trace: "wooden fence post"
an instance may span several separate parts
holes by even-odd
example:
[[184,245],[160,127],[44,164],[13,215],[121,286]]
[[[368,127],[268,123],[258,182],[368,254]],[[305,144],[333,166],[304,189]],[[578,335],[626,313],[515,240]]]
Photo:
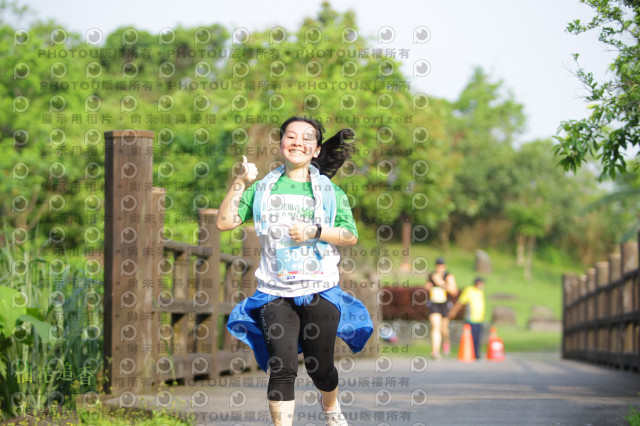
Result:
[[211,248],[212,253],[206,263],[206,272],[202,274],[199,289],[204,290],[209,299],[209,305],[212,309],[212,314],[203,316],[199,322],[202,329],[209,332],[207,338],[199,341],[197,352],[205,353],[209,355],[209,378],[217,377],[222,369],[218,357],[218,344],[219,334],[217,317],[218,305],[220,301],[220,264],[221,260],[220,251],[220,232],[216,226],[216,222],[218,213],[218,209],[201,209],[199,212],[199,225],[198,244]]
[[161,348],[163,344],[161,337],[162,314],[157,308],[158,304],[158,300],[163,289],[162,274],[162,267],[164,260],[164,244],[160,237],[160,233],[163,231],[164,227],[166,192],[165,188],[153,187],[153,220],[151,228],[153,229],[153,244],[152,248],[153,252],[152,291],[152,299],[149,307],[152,312],[151,317],[152,322],[151,337],[154,362],[152,366],[152,384],[155,385],[159,384],[161,375],[159,372],[163,363],[160,359]]
[[107,390],[115,394],[128,390],[133,391],[133,397],[142,390],[144,376],[143,371],[147,371],[147,363],[151,362],[152,353],[147,351],[150,340],[152,322],[142,320],[152,308],[144,305],[152,294],[153,286],[148,287],[148,280],[153,274],[153,259],[145,254],[145,250],[153,244],[152,237],[153,229],[145,223],[152,210],[152,186],[153,132],[144,130],[116,130],[105,132],[105,260],[104,319],[104,348],[105,364],[109,370]]
[[567,311],[573,303],[573,294],[571,286],[571,277],[566,273],[563,277],[563,299],[562,322],[563,326],[562,343],[561,350],[562,358],[565,358],[568,351],[570,351],[570,342],[569,344],[571,338],[567,335],[566,331],[572,322],[571,313]]
[[[639,243],[635,242],[629,242],[621,244],[621,255],[622,273],[626,273],[631,271],[637,269],[639,264]],[[640,232],[638,237],[640,240]]]
[[[623,243],[621,246],[621,261],[622,273],[625,274],[638,268],[638,244],[632,242],[628,243]],[[625,313],[630,312],[634,310],[634,298],[633,279],[626,279],[622,292],[622,312]],[[636,308],[640,308],[637,305]]]
[[[607,316],[607,309],[608,305],[607,300],[607,291],[604,290],[608,283],[609,273],[609,262],[596,262],[596,292],[594,296],[596,307],[596,319],[601,320]],[[608,342],[609,338],[608,333],[608,328],[599,320],[599,325],[596,331],[596,346],[598,357],[602,357],[602,352],[608,351]]]

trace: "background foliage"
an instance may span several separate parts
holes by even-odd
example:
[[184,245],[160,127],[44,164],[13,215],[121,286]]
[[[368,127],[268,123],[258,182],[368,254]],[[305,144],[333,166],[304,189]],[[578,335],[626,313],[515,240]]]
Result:
[[[556,169],[550,141],[515,142],[527,121],[522,108],[503,81],[494,81],[483,69],[475,69],[457,101],[438,99],[411,90],[409,79],[400,71],[401,54],[371,48],[364,37],[349,38],[346,28],[358,29],[354,13],[338,14],[326,3],[315,18],[307,18],[296,32],[287,33],[283,28],[254,32],[245,38],[217,24],[199,28],[176,28],[173,33],[156,35],[126,27],[104,36],[103,45],[94,45],[52,22],[34,22],[25,35],[10,23],[20,13],[15,4],[4,2],[0,21],[0,54],[11,71],[0,74],[0,144],[3,148],[0,209],[10,228],[32,230],[38,223],[44,235],[56,236],[49,250],[58,255],[63,246],[73,255],[102,247],[104,152],[103,131],[121,128],[142,128],[156,131],[153,186],[165,187],[172,201],[165,218],[181,241],[192,240],[198,207],[216,207],[224,196],[233,166],[244,153],[265,172],[277,161],[277,142],[270,133],[290,114],[312,115],[324,120],[328,135],[347,125],[358,132],[357,154],[335,179],[350,195],[356,219],[362,223],[363,245],[375,246],[376,226],[389,225],[398,239],[402,220],[428,227],[432,241],[445,249],[450,240],[468,246],[515,247],[534,237],[541,253],[563,251],[587,265],[602,253],[581,248],[588,241],[603,241],[602,252],[620,240],[625,230],[611,223],[633,223],[633,218],[621,199],[598,202],[606,192],[592,183],[591,173],[585,170],[573,177]],[[621,191],[637,185],[637,178],[614,183]]]
[[[80,372],[87,358],[101,359],[100,342],[87,333],[100,325],[101,313],[76,306],[89,295],[100,295],[102,273],[93,271],[94,258],[100,259],[104,236],[104,131],[129,128],[154,130],[156,137],[153,150],[154,186],[167,188],[166,221],[176,240],[194,243],[198,208],[219,206],[242,154],[258,165],[261,176],[278,162],[278,141],[273,132],[290,115],[310,115],[322,120],[329,136],[344,126],[357,130],[357,153],[334,179],[349,195],[360,233],[360,248],[374,257],[382,242],[399,242],[403,222],[409,221],[429,237],[414,241],[446,253],[451,242],[466,250],[479,248],[505,251],[530,272],[534,253],[554,264],[573,262],[591,264],[622,240],[634,237],[638,219],[638,175],[630,171],[607,186],[597,185],[593,169],[582,167],[589,151],[601,157],[604,175],[626,170],[619,147],[637,145],[637,114],[626,114],[637,106],[637,44],[616,44],[622,54],[612,66],[617,80],[600,87],[582,70],[579,76],[593,88],[594,114],[587,122],[565,122],[559,144],[550,140],[522,141],[519,137],[526,123],[524,109],[505,84],[481,69],[470,70],[469,82],[456,100],[440,99],[415,91],[401,70],[402,52],[374,49],[365,37],[358,36],[355,13],[336,13],[327,3],[292,32],[277,27],[247,34],[218,24],[154,34],[124,26],[95,43],[50,21],[18,26],[30,13],[11,1],[0,2],[0,57],[5,71],[0,76],[0,209],[6,228],[0,239],[0,300],[26,297],[25,307],[0,309],[0,376],[7,385],[2,398],[3,410],[12,410],[9,395],[18,391],[37,399],[27,401],[33,408],[47,405],[53,392],[69,393],[96,389],[96,383],[46,381],[41,390],[8,371],[15,358],[29,359],[32,365],[44,370],[52,356]],[[608,1],[592,2],[600,16],[586,27],[574,22],[569,30],[578,32],[601,26],[605,43],[626,31],[637,37],[637,13],[628,21]],[[65,330],[63,344],[55,345],[49,333]],[[575,174],[558,169],[554,150]],[[15,326],[24,334],[24,341],[16,342]],[[29,273],[14,274],[18,263]],[[622,25],[607,31],[609,21]],[[63,258],[61,268],[50,267]],[[623,127],[609,131],[618,121]]]

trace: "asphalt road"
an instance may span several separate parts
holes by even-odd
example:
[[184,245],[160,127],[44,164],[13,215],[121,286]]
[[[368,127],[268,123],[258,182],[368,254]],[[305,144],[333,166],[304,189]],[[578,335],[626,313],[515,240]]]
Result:
[[[448,425],[627,425],[623,417],[629,413],[629,406],[640,408],[640,374],[576,361],[562,360],[555,354],[516,354],[499,363],[482,360],[471,363],[462,363],[454,359],[435,361],[420,357],[400,358],[381,355],[374,359],[342,359],[337,364],[341,375],[340,400],[350,425],[405,426]],[[253,372],[223,377],[216,383],[201,383],[197,386],[174,388],[172,392],[145,396],[145,401],[158,405],[157,409],[177,409],[195,424],[231,426],[270,425],[266,399],[267,375],[261,372]],[[294,425],[309,426],[325,425],[314,387],[301,365],[296,392],[296,409]]]

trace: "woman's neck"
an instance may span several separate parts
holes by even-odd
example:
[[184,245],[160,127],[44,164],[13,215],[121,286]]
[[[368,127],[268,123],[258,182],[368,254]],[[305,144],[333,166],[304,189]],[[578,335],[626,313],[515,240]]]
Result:
[[303,182],[309,182],[310,180],[309,165],[304,165],[296,168],[292,168],[288,166],[285,166],[285,175],[290,179],[294,181]]

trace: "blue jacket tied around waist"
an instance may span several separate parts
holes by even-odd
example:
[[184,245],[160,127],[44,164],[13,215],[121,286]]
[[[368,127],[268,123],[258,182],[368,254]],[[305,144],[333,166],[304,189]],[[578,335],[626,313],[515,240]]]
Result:
[[[227,328],[233,336],[250,346],[260,367],[267,372],[269,357],[259,315],[262,306],[279,297],[257,290],[252,296],[243,300],[235,306],[230,315]],[[340,312],[340,319],[337,334],[349,347],[355,353],[361,351],[373,332],[373,323],[365,306],[356,298],[336,285],[328,289],[317,293],[337,307]],[[310,169],[311,181],[315,203],[314,212],[314,223],[334,225],[337,208],[335,192],[329,178],[319,173],[318,169],[311,165]],[[256,233],[263,238],[267,231],[267,218],[261,213],[265,207],[272,188],[284,172],[284,166],[279,166],[262,179],[256,187],[253,209]],[[319,240],[315,245],[315,251],[321,257],[332,250],[330,244]],[[314,293],[292,298],[297,306],[310,304]],[[298,353],[302,352],[300,344],[298,344]]]

